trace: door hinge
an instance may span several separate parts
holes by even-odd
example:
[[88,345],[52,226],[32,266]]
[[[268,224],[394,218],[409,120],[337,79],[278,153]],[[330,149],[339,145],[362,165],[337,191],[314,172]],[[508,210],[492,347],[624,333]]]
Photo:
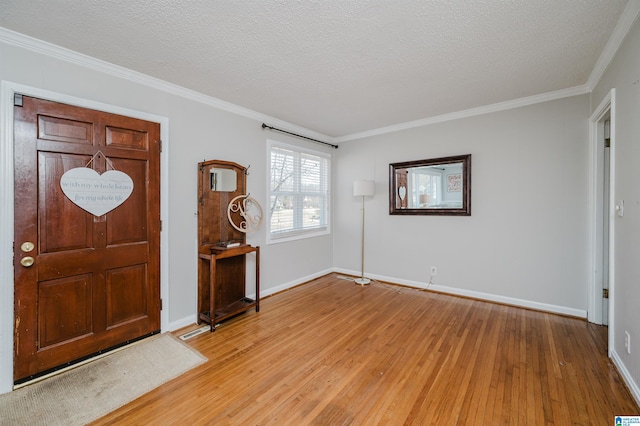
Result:
[[162,152],[163,149],[162,144],[162,140],[160,140],[158,141],[159,147],[160,152]]
[[611,144],[611,140],[608,138],[604,140],[604,147],[606,148],[610,148]]
[[609,297],[609,289],[605,288],[603,288],[603,298],[608,299]]
[[15,93],[14,96],[14,106],[21,107],[23,106],[23,95],[18,93]]
[[163,228],[163,222],[164,221],[160,220],[159,225],[160,232],[162,232]]
[[163,300],[161,297],[160,302],[160,310],[163,310]]

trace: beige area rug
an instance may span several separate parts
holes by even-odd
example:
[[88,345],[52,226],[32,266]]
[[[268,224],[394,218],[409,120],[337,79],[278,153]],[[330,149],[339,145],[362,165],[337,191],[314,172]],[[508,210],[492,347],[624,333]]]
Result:
[[9,393],[0,395],[0,425],[82,425],[92,421],[120,407],[207,360],[204,356],[170,334],[163,334],[144,340],[79,367]]

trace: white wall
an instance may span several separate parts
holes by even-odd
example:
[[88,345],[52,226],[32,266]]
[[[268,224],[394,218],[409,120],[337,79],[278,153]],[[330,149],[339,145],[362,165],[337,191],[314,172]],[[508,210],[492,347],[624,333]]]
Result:
[[[637,401],[640,401],[640,265],[638,258],[640,251],[640,73],[640,21],[636,20],[609,67],[592,93],[591,105],[594,110],[611,90],[615,89],[615,162],[615,189],[613,197],[616,203],[624,199],[624,217],[614,217],[614,244],[615,256],[613,267],[615,271],[614,284],[612,289],[614,324],[612,355],[619,369],[624,374]],[[631,354],[627,353],[624,344],[624,331],[629,331],[631,338]]]
[[[587,296],[588,172],[588,136],[589,95],[581,95],[520,108],[411,129],[340,144],[335,165],[337,186],[335,194],[336,214],[334,241],[334,265],[345,272],[360,270],[360,201],[352,196],[350,182],[357,179],[375,179],[376,196],[366,201],[366,272],[371,276],[422,287],[428,282],[430,265],[438,268],[434,289],[540,308],[586,317]],[[472,213],[471,217],[407,216],[391,216],[388,212],[388,163],[472,153]]]
[[[86,60],[78,55],[71,55],[72,61],[50,56],[51,48],[43,45],[45,54],[14,44],[13,35],[7,43],[0,32],[0,80],[169,118],[169,139],[163,142],[169,153],[168,164],[169,187],[161,189],[168,199],[168,217],[163,218],[164,232],[168,232],[168,256],[162,260],[168,264],[169,312],[170,329],[193,323],[196,317],[197,270],[197,239],[196,200],[197,186],[196,169],[197,163],[206,159],[219,159],[233,161],[249,167],[248,190],[264,207],[266,196],[266,139],[271,138],[293,144],[311,145],[294,138],[262,130],[261,121],[219,109],[205,102],[199,102],[197,95],[179,96],[180,90],[168,90],[159,82],[131,73],[132,78],[121,78],[109,72],[102,72],[104,66],[88,60],[89,66],[83,66]],[[268,294],[321,274],[332,267],[332,239],[330,235],[307,240],[266,246],[266,226],[248,237],[248,243],[261,246],[261,294]],[[0,243],[2,289],[1,294],[12,295],[12,242],[7,238]],[[1,160],[0,167],[1,188],[11,187],[7,182],[13,179],[10,161]],[[3,323],[0,332],[0,342],[11,348],[11,327]],[[11,365],[11,359],[0,359],[0,392],[6,388],[3,366]],[[0,299],[0,311],[9,312],[13,302],[10,297]],[[11,350],[0,351],[0,357],[10,358]],[[1,235],[12,235],[12,227],[2,230]],[[250,284],[254,285],[253,274],[248,274]],[[2,143],[13,143],[4,137]],[[25,38],[30,47],[35,43]]]

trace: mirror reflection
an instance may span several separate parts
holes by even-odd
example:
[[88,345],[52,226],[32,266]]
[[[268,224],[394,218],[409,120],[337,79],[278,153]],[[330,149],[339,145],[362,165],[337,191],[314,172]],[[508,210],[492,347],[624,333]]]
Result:
[[234,192],[237,187],[236,171],[230,169],[216,168],[210,168],[210,189],[213,191]]
[[390,164],[390,214],[430,214],[453,215],[470,215],[470,154],[467,155]]
[[424,166],[398,170],[398,173],[406,173],[406,182],[399,188],[404,197],[399,196],[399,204],[404,204],[404,207],[413,208],[462,208],[462,163],[455,163],[450,165]]

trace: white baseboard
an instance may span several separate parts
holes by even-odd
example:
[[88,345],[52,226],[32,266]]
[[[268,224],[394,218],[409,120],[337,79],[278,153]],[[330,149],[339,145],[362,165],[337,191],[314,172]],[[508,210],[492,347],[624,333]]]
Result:
[[[443,293],[456,295],[505,304],[582,318],[587,318],[587,312],[583,310],[513,298],[432,284],[428,286],[426,283],[379,275],[365,274],[370,278],[391,283],[399,284],[420,289],[428,289]],[[261,297],[266,297],[291,288],[333,272],[353,276],[359,276],[360,272],[339,268],[332,268],[313,274],[261,291]],[[612,360],[636,401],[640,406],[640,388],[633,378],[623,362],[615,351],[611,351]],[[182,319],[170,323],[169,332],[197,323],[197,315],[190,315]],[[254,293],[247,297],[255,297]]]
[[[333,272],[333,269],[329,269],[306,276],[280,285],[261,290],[260,294],[262,298],[284,291],[296,286]],[[197,323],[197,314],[194,314],[175,321],[170,322],[169,325],[168,331],[174,331],[178,329],[192,325]],[[249,294],[246,296],[250,298],[255,298],[255,293]]]
[[[427,289],[443,293],[510,305],[581,318],[587,318],[587,311],[578,309],[526,300],[479,292],[439,285],[435,284],[427,285],[427,283],[373,274],[366,274],[366,277],[383,281],[421,289]],[[272,287],[261,290],[261,297],[266,297],[291,288],[333,272],[354,276],[359,276],[361,272],[338,268],[331,268]],[[181,319],[169,323],[169,332],[197,323],[197,315],[190,315]],[[251,298],[255,298],[255,293],[246,295]]]
[[[455,295],[457,295],[494,302],[566,315],[587,319],[587,314],[586,310],[581,310],[560,306],[547,304],[502,296],[454,288],[434,284],[428,285],[425,283],[371,274],[364,274],[369,278],[416,288],[433,290],[439,292]],[[618,370],[631,393],[637,404],[640,405],[640,387],[634,380],[631,374],[618,354],[614,350],[610,352],[612,361]],[[356,276],[360,276],[360,272],[345,269],[335,268],[333,272]]]
[[[333,272],[334,270],[332,268],[319,272],[299,278],[295,280],[272,287],[262,289],[260,293],[262,297],[266,297],[275,294],[279,292],[284,291],[296,286],[323,276]],[[254,297],[255,294],[247,296],[250,297]]]
[[631,374],[620,357],[615,350],[611,350],[611,358],[618,371],[621,375],[624,381],[632,395],[638,405],[640,405],[640,388],[638,384],[634,380]]
[[197,314],[193,314],[195,315],[190,315],[179,320],[170,322],[169,324],[168,331],[171,332],[197,323]]
[[[498,295],[456,288],[434,284],[427,284],[427,283],[373,274],[364,274],[369,278],[421,289],[427,289],[448,294],[467,297],[498,303],[565,315],[581,318],[587,318],[587,311],[573,308],[520,299]],[[338,268],[334,268],[333,272],[356,276],[360,276],[362,272]]]

